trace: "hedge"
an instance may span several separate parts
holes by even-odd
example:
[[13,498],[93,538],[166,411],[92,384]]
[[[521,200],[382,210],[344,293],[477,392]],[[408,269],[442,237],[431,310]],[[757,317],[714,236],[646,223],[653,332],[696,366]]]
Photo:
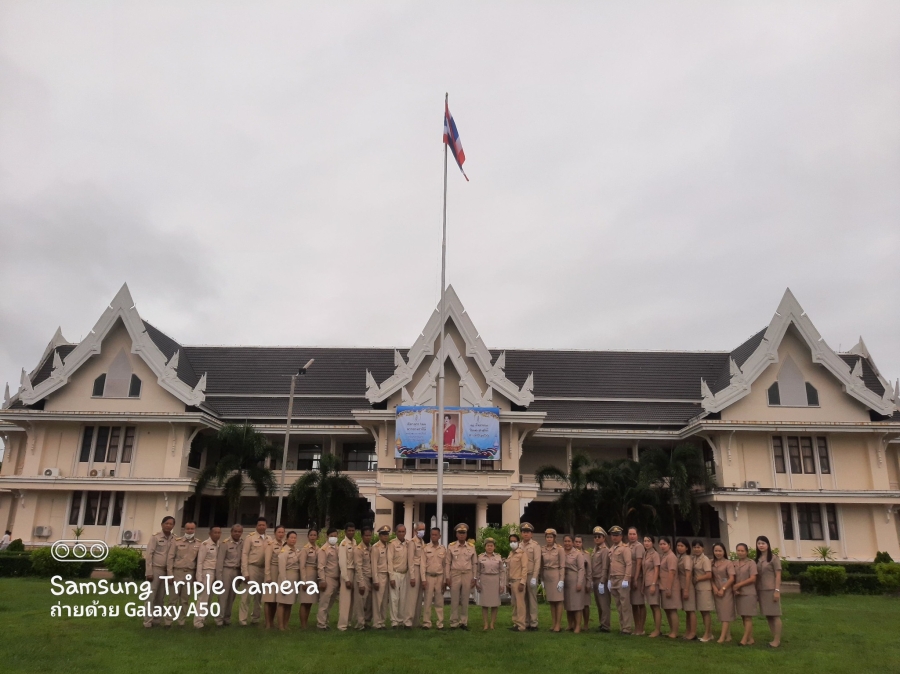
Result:
[[835,594],[843,590],[846,584],[847,574],[845,569],[839,566],[817,565],[811,565],[801,576],[805,575],[810,585],[812,590],[821,595],[830,595]]
[[0,577],[24,577],[32,574],[32,566],[30,553],[24,552],[8,552],[4,551],[0,556]]
[[[812,566],[821,566],[824,562],[808,562],[788,561],[782,560],[782,569],[789,571],[791,575],[797,576],[807,571]],[[829,565],[844,568],[847,574],[872,574],[876,572],[871,564],[865,563],[833,563]]]
[[881,585],[886,589],[892,591],[900,590],[900,563],[880,563],[875,565],[877,577]]
[[[839,591],[844,593],[858,595],[880,595],[891,589],[881,584],[877,575],[870,573],[849,573],[844,576],[843,584]],[[811,576],[809,571],[800,574],[799,580],[802,593],[816,593],[823,594],[828,592],[827,586],[823,591]]]
[[43,547],[33,550],[30,554],[33,574],[42,577],[51,577],[57,575],[64,577],[73,577],[86,578],[90,576],[93,570],[97,565],[93,562],[77,562],[59,561],[53,558],[50,547]]

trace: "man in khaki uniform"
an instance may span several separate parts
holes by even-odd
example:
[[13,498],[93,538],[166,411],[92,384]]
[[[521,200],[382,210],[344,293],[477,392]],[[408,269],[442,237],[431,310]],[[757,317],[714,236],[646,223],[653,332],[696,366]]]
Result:
[[[156,533],[149,541],[144,554],[146,573],[146,579],[151,582],[151,595],[147,602],[153,606],[163,606],[165,597],[165,583],[160,577],[166,575],[169,551],[174,539],[171,533],[175,525],[175,519],[171,516],[167,516],[162,519],[160,532]],[[148,616],[144,620],[143,625],[147,628],[160,624],[161,619]],[[171,625],[171,619],[166,617],[163,623],[167,626]]]
[[624,634],[632,634],[634,625],[630,596],[629,583],[633,574],[632,563],[632,553],[629,547],[622,542],[622,528],[618,526],[612,526],[609,531],[612,547],[609,554],[609,578],[607,584],[607,588],[615,600],[620,626],[620,631]]
[[445,570],[446,548],[440,543],[442,534],[440,528],[434,527],[430,531],[431,544],[424,546],[424,571],[426,584],[425,589],[422,625],[423,629],[430,629],[432,624],[431,615],[433,605],[437,618],[437,629],[443,629],[444,609],[444,601],[443,597],[446,584]]
[[510,593],[513,625],[509,631],[525,632],[527,628],[526,623],[526,598],[527,564],[524,549],[521,545],[517,534],[510,534],[510,553],[506,561],[507,569],[508,588]]
[[178,625],[184,626],[188,609],[191,603],[190,581],[194,581],[197,564],[197,557],[201,543],[195,537],[196,524],[192,522],[187,522],[184,527],[183,537],[176,537],[169,549],[167,564],[167,575],[173,576],[173,582],[185,582],[170,599],[170,603],[180,608]]
[[361,542],[354,549],[354,556],[356,595],[354,599],[354,613],[357,630],[363,630],[372,623],[372,580],[371,557],[371,540],[373,532],[372,526],[364,525],[361,531]]
[[389,526],[385,525],[378,529],[379,540],[370,548],[372,571],[373,605],[373,628],[377,630],[384,629],[390,602],[389,588],[388,553],[388,543],[391,530]]
[[337,528],[329,527],[326,533],[327,539],[318,552],[318,581],[320,590],[317,617],[318,630],[328,630],[329,613],[335,599],[339,595],[340,579],[340,570],[337,543]]
[[422,610],[422,604],[425,584],[424,561],[424,549],[425,545],[424,538],[426,527],[424,522],[416,522],[415,527],[415,535],[410,538],[408,546],[409,554],[409,588],[407,596],[406,621],[405,626],[410,627],[417,627],[421,626]]
[[232,525],[230,538],[223,544],[219,545],[216,573],[216,579],[222,581],[224,585],[223,593],[219,596],[219,602],[221,606],[221,613],[216,619],[216,625],[221,626],[230,626],[233,604],[236,596],[234,590],[233,581],[239,575],[242,558],[243,544],[242,536],[244,528],[239,524]]
[[[256,526],[256,530],[244,540],[242,551],[241,573],[247,581],[254,581],[261,584],[265,579],[265,551],[269,540],[266,534],[267,526],[267,519],[259,516]],[[258,624],[262,605],[262,593],[251,595],[246,591],[241,598],[239,612],[239,621],[241,625],[247,625],[248,614],[252,603],[252,609],[251,624]]]
[[355,581],[355,557],[354,549],[356,545],[355,540],[355,523],[349,522],[345,524],[344,536],[338,547],[338,562],[341,578],[339,600],[339,614],[337,626],[338,631],[346,631],[353,615],[354,607],[354,599],[356,594]]
[[522,541],[520,547],[524,548],[527,567],[527,584],[525,596],[527,617],[526,622],[528,631],[536,631],[538,627],[538,603],[537,586],[540,573],[542,558],[541,546],[533,538],[534,527],[528,523],[523,523],[520,528],[522,535]]
[[409,589],[409,543],[406,539],[406,525],[400,524],[395,528],[396,538],[388,543],[387,560],[390,588],[391,624],[393,628],[406,627],[407,617],[407,596]]
[[636,635],[643,635],[645,631],[646,614],[645,597],[643,591],[643,559],[645,551],[636,526],[627,529],[628,546],[632,553],[632,577],[629,585],[630,589],[630,600]]
[[195,577],[197,581],[203,583],[204,587],[203,591],[198,594],[196,606],[197,613],[194,619],[194,628],[203,628],[205,623],[205,617],[209,615],[209,595],[206,588],[211,586],[216,579],[216,572],[218,557],[219,542],[222,530],[218,527],[211,527],[208,540],[200,544],[197,555],[196,573]]
[[451,630],[457,628],[467,631],[468,607],[470,594],[477,581],[477,554],[473,544],[467,540],[468,525],[461,523],[454,529],[458,540],[450,543],[445,564],[445,576],[449,579],[451,612],[450,623]]
[[596,604],[598,608],[599,622],[598,632],[610,632],[611,595],[606,585],[609,579],[609,549],[606,543],[606,533],[601,526],[596,526],[593,530],[595,546],[591,557],[592,585],[592,590]]

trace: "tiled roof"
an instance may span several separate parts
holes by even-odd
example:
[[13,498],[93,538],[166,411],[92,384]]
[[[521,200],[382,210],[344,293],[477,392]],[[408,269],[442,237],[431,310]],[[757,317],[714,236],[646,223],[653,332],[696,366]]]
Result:
[[[756,351],[763,339],[767,328],[763,328],[762,330],[752,336],[729,354],[730,359],[734,360],[738,367],[742,367],[748,358]],[[730,384],[730,364],[728,359],[726,359],[723,367],[720,371],[715,379],[711,381],[707,380],[711,391],[715,394],[724,389]]]
[[183,382],[193,388],[197,385],[199,379],[184,348],[176,341],[146,321],[143,321],[147,334],[154,343],[160,350],[168,361],[175,353],[180,351],[177,372],[178,378]]
[[[257,419],[272,418],[286,420],[288,401],[288,397],[256,397],[228,396],[226,397],[208,397],[205,404],[213,409],[222,419]],[[295,397],[291,418],[295,420],[304,419],[353,420],[351,410],[371,408],[369,403],[363,396],[347,397]]]
[[868,359],[855,354],[839,354],[852,370],[856,365],[857,361],[862,360],[862,378],[866,387],[878,395],[883,396],[885,391],[884,387],[879,380]]
[[673,402],[585,401],[537,400],[528,407],[529,411],[547,412],[545,423],[590,423],[630,425],[635,424],[673,425],[682,426],[702,412],[701,404]]
[[52,372],[53,364],[53,356],[54,352],[58,352],[63,361],[76,347],[76,345],[60,345],[51,351],[39,367],[31,381],[32,386],[36,386],[49,378]]

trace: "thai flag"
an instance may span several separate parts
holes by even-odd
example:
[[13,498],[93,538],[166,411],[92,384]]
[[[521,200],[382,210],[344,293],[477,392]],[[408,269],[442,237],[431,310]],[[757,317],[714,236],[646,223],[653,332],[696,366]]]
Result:
[[468,179],[463,168],[465,160],[465,154],[461,143],[456,125],[450,112],[447,102],[445,100],[445,112],[444,123],[443,142],[447,145],[462,173],[468,182]]

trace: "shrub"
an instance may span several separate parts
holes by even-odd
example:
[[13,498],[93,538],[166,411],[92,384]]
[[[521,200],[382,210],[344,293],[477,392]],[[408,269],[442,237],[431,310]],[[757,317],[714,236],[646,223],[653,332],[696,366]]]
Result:
[[32,571],[31,558],[29,553],[15,551],[11,553],[7,550],[0,554],[0,577],[21,577],[30,575]]
[[[25,548],[22,539],[18,537],[18,539],[13,540],[4,552],[24,552]],[[887,561],[893,561],[888,559]]]
[[144,578],[144,561],[140,551],[132,548],[119,546],[110,548],[105,564],[106,568],[112,573],[117,580],[126,580],[130,579],[141,580]]
[[823,545],[821,546],[817,546],[812,549],[813,556],[816,560],[825,561],[834,561],[835,558],[833,548]]
[[875,565],[877,577],[881,585],[888,591],[895,591],[900,590],[900,563],[879,563]]
[[518,525],[514,524],[507,524],[499,528],[485,527],[478,532],[477,539],[475,543],[476,550],[479,555],[484,551],[484,539],[491,537],[495,540],[495,553],[505,558],[510,554],[509,539],[511,533],[519,533]]
[[848,594],[863,595],[878,595],[883,593],[886,589],[880,584],[877,574],[869,574],[858,573],[854,574],[848,574],[846,581],[845,590]]
[[893,560],[888,552],[884,551],[879,551],[876,555],[874,561],[875,564],[888,563],[892,563]]
[[47,546],[33,550],[30,554],[32,571],[35,575],[46,577],[57,575],[64,577],[89,577],[94,567],[94,562],[69,562],[55,560],[51,553],[51,548]]
[[826,566],[810,566],[805,573],[811,584],[813,589],[817,594],[826,595],[832,595],[842,590],[846,584],[847,576],[846,570],[842,567],[838,566]]

